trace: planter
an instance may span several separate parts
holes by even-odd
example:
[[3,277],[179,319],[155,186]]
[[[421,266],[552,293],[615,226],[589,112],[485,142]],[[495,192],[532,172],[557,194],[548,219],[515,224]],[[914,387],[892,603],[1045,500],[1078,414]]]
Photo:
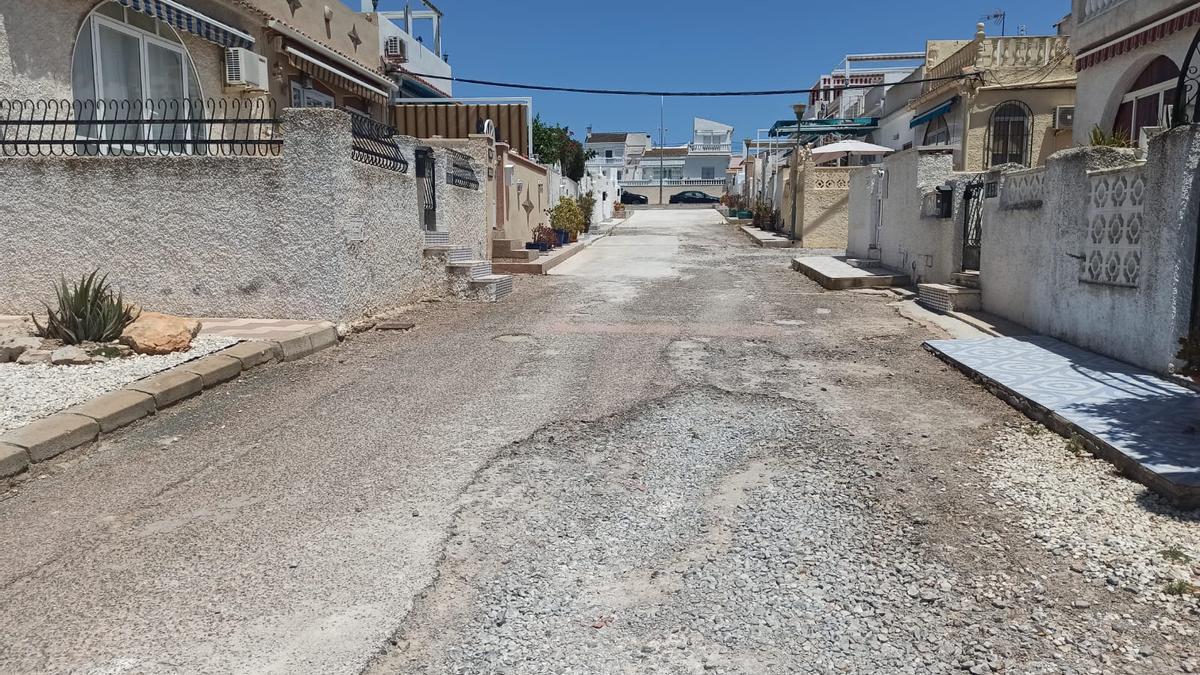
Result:
[[571,232],[570,235],[569,242],[574,243],[578,241],[579,233],[575,232]]
[[556,229],[554,231],[557,238],[557,245],[561,247],[567,244],[569,240],[569,233],[564,230],[560,230]]
[[549,246],[543,242],[529,242],[525,243],[525,250],[536,250],[541,252],[545,252],[549,250]]

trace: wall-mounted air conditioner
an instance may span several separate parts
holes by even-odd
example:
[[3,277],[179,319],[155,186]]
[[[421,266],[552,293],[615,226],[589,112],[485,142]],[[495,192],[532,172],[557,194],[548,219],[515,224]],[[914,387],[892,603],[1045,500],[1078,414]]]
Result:
[[1075,106],[1058,106],[1055,108],[1054,121],[1054,127],[1059,130],[1072,128],[1075,109]]
[[266,57],[249,50],[242,48],[231,47],[226,49],[225,58],[226,64],[226,85],[232,87],[239,87],[254,90],[269,91],[269,71]]
[[394,35],[387,38],[384,45],[384,57],[387,62],[392,63],[403,63],[407,62],[407,46],[403,39],[399,36]]

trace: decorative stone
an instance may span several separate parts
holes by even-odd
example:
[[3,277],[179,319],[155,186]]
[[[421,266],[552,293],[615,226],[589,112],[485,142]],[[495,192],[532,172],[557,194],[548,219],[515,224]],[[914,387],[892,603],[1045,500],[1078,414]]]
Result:
[[25,351],[32,349],[39,349],[41,346],[41,340],[35,337],[15,336],[0,338],[0,363],[17,360]]
[[51,354],[51,363],[55,365],[86,365],[92,363],[92,357],[85,351],[81,348],[76,346],[67,346],[54,350]]
[[191,341],[199,332],[201,325],[199,321],[155,312],[142,312],[136,320],[125,329],[120,338],[121,343],[130,347],[139,354],[158,355],[184,351],[190,348]]
[[38,349],[29,349],[20,354],[16,361],[19,364],[25,365],[43,363],[47,364],[51,363],[52,352],[48,350]]

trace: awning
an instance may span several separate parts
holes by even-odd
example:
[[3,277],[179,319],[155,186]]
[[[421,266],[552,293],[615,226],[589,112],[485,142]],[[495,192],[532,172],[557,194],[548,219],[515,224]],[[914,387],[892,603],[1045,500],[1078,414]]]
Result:
[[329,84],[332,84],[361,96],[374,99],[382,103],[386,104],[389,99],[389,93],[384,91],[291,46],[286,46],[285,51],[289,56],[289,62],[298,69]]
[[927,111],[926,111],[915,116],[910,122],[910,128],[914,128],[921,125],[929,122],[946,114],[959,99],[957,95]]
[[141,12],[169,24],[177,29],[191,34],[224,47],[239,47],[251,49],[255,41],[249,34],[231,27],[186,6],[175,0],[117,0],[118,3],[133,10]]

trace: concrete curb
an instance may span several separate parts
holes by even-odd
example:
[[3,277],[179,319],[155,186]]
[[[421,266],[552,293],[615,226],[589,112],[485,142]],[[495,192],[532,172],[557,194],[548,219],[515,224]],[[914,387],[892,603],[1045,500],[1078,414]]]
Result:
[[764,248],[789,248],[793,246],[793,242],[785,237],[781,237],[775,234],[761,230],[750,225],[742,225],[738,228],[757,245]]
[[32,465],[97,440],[102,436],[196,395],[221,383],[237,378],[241,373],[273,361],[285,362],[298,359],[337,344],[338,338],[334,324],[323,324],[306,330],[294,337],[279,341],[248,341],[152,375],[83,403],[9,431],[0,434],[0,478],[13,476],[29,469]]

